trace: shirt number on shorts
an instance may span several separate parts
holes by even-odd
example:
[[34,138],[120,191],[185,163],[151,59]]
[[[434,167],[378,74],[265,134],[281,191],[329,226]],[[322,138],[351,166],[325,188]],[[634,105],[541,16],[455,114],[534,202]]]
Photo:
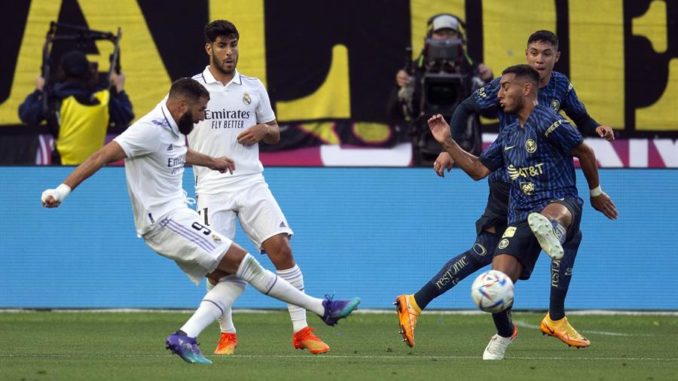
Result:
[[206,236],[211,234],[211,230],[207,227],[197,222],[193,222],[192,227],[192,228],[205,235],[207,235]]

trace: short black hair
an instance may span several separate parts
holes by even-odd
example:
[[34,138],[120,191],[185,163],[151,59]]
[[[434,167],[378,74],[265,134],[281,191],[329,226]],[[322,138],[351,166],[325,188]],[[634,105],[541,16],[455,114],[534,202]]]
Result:
[[201,84],[197,81],[190,78],[183,77],[173,82],[169,92],[169,98],[173,99],[180,97],[185,97],[191,100],[197,100],[203,97],[210,98],[208,90]]
[[553,45],[556,51],[558,52],[559,40],[556,34],[550,31],[546,30],[538,30],[530,35],[527,42],[528,47],[533,42],[541,41],[549,43]]
[[233,36],[237,39],[239,39],[239,33],[237,29],[234,24],[229,21],[225,20],[214,20],[206,25],[204,28],[204,35],[206,43],[211,43],[215,41],[220,36],[228,37]]
[[530,66],[526,64],[521,64],[517,65],[511,66],[503,70],[502,75],[509,74],[514,74],[516,78],[526,79],[531,82],[536,86],[540,85],[539,84],[539,73],[534,69]]
[[90,72],[90,63],[87,59],[85,53],[79,50],[72,50],[63,55],[60,60],[60,65],[64,75],[68,78],[81,79],[88,79]]

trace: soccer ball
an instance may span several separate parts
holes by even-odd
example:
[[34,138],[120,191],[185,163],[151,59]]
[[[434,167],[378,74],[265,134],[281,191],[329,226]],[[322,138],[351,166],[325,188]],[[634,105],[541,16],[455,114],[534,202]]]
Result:
[[494,313],[504,311],[512,305],[514,298],[514,285],[510,278],[502,272],[495,270],[490,270],[479,275],[474,281],[472,285],[471,295],[473,300],[480,310],[487,312]]

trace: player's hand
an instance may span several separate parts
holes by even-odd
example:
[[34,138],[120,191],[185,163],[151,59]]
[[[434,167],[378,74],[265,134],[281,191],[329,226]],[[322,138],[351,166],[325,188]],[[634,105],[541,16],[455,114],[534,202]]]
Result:
[[398,86],[402,88],[403,87],[407,86],[411,82],[411,78],[407,73],[406,71],[401,69],[397,72],[396,77],[396,82]]
[[454,161],[447,152],[441,152],[436,159],[433,164],[433,168],[436,174],[441,177],[443,177],[446,169],[448,173],[452,169]]
[[250,146],[258,143],[267,135],[269,126],[263,123],[259,123],[246,129],[240,133],[237,137],[237,141],[241,144],[246,146]]
[[218,158],[213,158],[213,164],[209,168],[213,170],[219,171],[221,173],[228,171],[231,175],[235,169],[235,164],[233,160],[227,157],[220,157]]
[[70,194],[71,190],[69,186],[64,184],[60,184],[57,188],[53,189],[48,189],[42,192],[41,199],[43,207],[50,208],[55,208],[59,206],[66,197]]
[[481,62],[477,67],[478,73],[478,74],[482,80],[486,82],[492,79],[493,78],[493,74],[491,69]]
[[611,199],[605,192],[601,192],[601,194],[597,196],[591,196],[590,201],[593,208],[605,215],[609,219],[613,220],[617,219],[618,215],[618,211],[615,205]]
[[110,82],[112,86],[115,86],[116,90],[118,93],[124,91],[125,77],[123,73],[119,73],[113,72],[110,76]]
[[44,89],[45,81],[44,76],[40,75],[36,78],[35,85],[36,90],[41,91],[45,90]]
[[608,141],[613,141],[615,138],[614,134],[614,130],[609,126],[605,125],[601,125],[597,127],[596,127],[595,131],[600,137]]
[[434,138],[441,144],[445,142],[449,139],[451,140],[451,129],[449,125],[441,114],[437,114],[429,118],[427,122],[430,129]]

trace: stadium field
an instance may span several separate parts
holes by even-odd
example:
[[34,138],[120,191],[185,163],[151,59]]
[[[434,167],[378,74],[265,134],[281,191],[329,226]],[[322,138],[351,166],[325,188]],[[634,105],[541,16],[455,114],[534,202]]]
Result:
[[483,350],[494,330],[489,314],[467,314],[426,313],[420,318],[416,333],[417,346],[412,350],[403,344],[397,331],[397,320],[394,312],[356,313],[335,327],[326,327],[316,317],[308,317],[317,334],[331,345],[331,353],[315,356],[292,348],[289,319],[286,311],[251,312],[239,311],[234,315],[240,342],[236,356],[220,357],[211,354],[218,336],[216,323],[200,336],[201,348],[214,363],[210,366],[189,365],[164,349],[164,337],[188,319],[189,313],[153,311],[134,312],[30,311],[0,311],[0,380],[245,380],[551,380],[583,381],[588,380],[678,380],[678,319],[675,314],[611,315],[571,315],[572,323],[592,340],[591,348],[578,350],[568,347],[553,338],[542,336],[537,327],[543,314],[526,312],[513,314],[520,335],[509,349],[505,361],[488,362],[480,360]]

